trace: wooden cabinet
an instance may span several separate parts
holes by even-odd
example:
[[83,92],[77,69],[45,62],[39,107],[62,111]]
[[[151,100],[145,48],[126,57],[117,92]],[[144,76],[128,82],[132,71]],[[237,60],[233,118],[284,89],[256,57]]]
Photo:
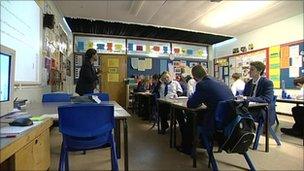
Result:
[[15,138],[11,138],[7,139],[6,138],[0,139],[0,143],[7,144],[7,145],[1,147],[0,154],[0,170],[48,170],[50,166],[50,128],[53,123],[52,119],[49,118],[44,120],[44,121],[28,131],[19,136]]
[[40,136],[36,138],[26,146],[15,154],[15,170],[46,170],[49,168],[50,164],[50,135],[49,131],[44,131]]

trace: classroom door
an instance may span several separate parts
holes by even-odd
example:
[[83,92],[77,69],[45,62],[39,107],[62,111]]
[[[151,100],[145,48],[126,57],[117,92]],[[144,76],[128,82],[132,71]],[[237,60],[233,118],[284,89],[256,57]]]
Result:
[[127,56],[125,55],[108,55],[104,54],[106,55],[101,55],[100,68],[101,73],[100,78],[100,91],[109,93],[110,99],[115,101],[121,105],[121,106],[125,107],[126,101],[126,87],[124,81],[127,75]]

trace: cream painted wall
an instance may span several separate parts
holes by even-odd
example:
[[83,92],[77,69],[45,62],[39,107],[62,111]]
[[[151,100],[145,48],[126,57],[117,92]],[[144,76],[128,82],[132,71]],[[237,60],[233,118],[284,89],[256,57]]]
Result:
[[[230,55],[232,54],[232,49],[238,47],[244,46],[248,46],[248,44],[253,43],[255,49],[259,49],[290,42],[299,40],[303,40],[304,34],[303,24],[304,16],[303,12],[302,14],[283,20],[261,28],[257,29],[235,37],[237,39],[229,43],[225,44],[225,42],[220,43],[213,46],[214,56],[215,58]],[[219,44],[224,44],[222,46]]]
[[[19,85],[15,86],[14,93],[14,97],[18,97],[20,99],[27,99],[30,101],[41,101],[42,97],[42,94],[46,92],[50,92],[50,86],[46,86],[45,80],[41,79],[41,84],[37,85]],[[66,25],[63,20],[63,16],[61,13],[56,7],[52,1],[36,1],[36,3],[40,6],[42,13],[42,14],[47,12],[50,13],[54,14],[56,22],[59,22],[68,36],[68,39],[71,40],[73,39],[71,31],[70,31]],[[67,77],[67,91],[69,92],[73,92],[72,87],[72,82],[73,74],[71,77]],[[40,67],[40,71],[43,71],[44,66],[44,59],[42,54],[41,52]],[[73,59],[69,53],[68,58],[69,60],[70,58],[71,64],[73,64]],[[40,78],[43,78],[42,77],[42,72],[40,72]],[[41,35],[43,36],[43,30],[41,30]],[[41,42],[41,50],[42,48],[42,40]],[[42,38],[43,41],[43,37]]]
[[[212,46],[213,52],[213,56],[212,54],[213,59],[216,58],[226,56],[232,54],[232,49],[238,47],[244,46],[248,46],[248,44],[253,43],[255,49],[259,49],[281,44],[287,43],[299,40],[303,40],[304,36],[304,30],[303,26],[304,14],[302,14],[280,21],[258,29],[249,32],[235,37],[235,39],[220,43]],[[291,114],[291,108],[296,105],[279,103],[277,105],[277,111],[279,112]],[[293,95],[300,94],[300,90],[287,90],[287,93]],[[274,91],[276,95],[281,95],[281,88]]]

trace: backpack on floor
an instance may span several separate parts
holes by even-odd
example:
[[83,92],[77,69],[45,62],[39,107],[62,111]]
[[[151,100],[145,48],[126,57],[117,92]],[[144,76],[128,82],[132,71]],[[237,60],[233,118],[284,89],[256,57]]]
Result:
[[222,123],[221,138],[219,150],[224,150],[228,153],[236,153],[243,154],[248,151],[248,150],[254,139],[255,127],[254,121],[252,117],[248,111],[248,102],[244,101],[230,101],[225,105],[228,105],[229,110],[227,112],[224,123]]

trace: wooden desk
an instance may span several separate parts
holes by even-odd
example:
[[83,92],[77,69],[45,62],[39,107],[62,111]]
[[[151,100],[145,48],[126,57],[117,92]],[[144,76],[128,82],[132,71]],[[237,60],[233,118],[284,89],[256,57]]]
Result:
[[300,104],[304,105],[304,100],[302,99],[283,99],[278,97],[276,100],[276,102],[291,103],[296,104],[298,107]]
[[[0,138],[0,145],[1,149],[0,154],[1,170],[48,170],[50,166],[50,128],[53,123],[53,119],[47,118],[41,122],[41,123],[19,135],[15,138]],[[7,124],[1,123],[1,127],[3,126],[7,126]]]
[[[196,122],[197,114],[199,111],[206,110],[207,108],[203,103],[201,107],[195,108],[188,108],[187,105],[188,98],[168,99],[170,98],[159,98],[158,101],[162,103],[166,103],[171,106],[170,109],[171,122],[170,125],[170,147],[176,147],[176,128],[175,113],[175,109],[181,109],[193,113],[193,133],[194,137],[193,142],[193,151],[192,155],[193,161],[193,167],[196,167],[196,158],[197,154],[196,153],[197,135]],[[266,112],[265,121],[265,132],[266,136],[265,141],[266,145],[265,146],[265,151],[269,153],[269,120],[268,107],[268,103],[254,103],[250,102],[249,104],[249,108],[265,108]],[[172,128],[173,125],[173,130]]]
[[[110,104],[114,105],[114,115],[116,122],[116,126],[114,130],[115,135],[116,147],[118,155],[118,158],[120,158],[121,150],[121,143],[120,134],[121,136],[120,126],[121,122],[123,124],[123,128],[124,146],[124,164],[125,170],[128,170],[128,131],[127,118],[131,117],[131,115],[115,101],[103,101],[99,104]],[[33,115],[53,114],[57,115],[57,118],[54,118],[55,120],[58,119],[58,110],[57,111],[58,106],[62,106],[66,105],[73,104],[73,102],[51,102],[43,103],[39,102],[41,103],[34,103],[30,105],[27,109],[27,111]]]

